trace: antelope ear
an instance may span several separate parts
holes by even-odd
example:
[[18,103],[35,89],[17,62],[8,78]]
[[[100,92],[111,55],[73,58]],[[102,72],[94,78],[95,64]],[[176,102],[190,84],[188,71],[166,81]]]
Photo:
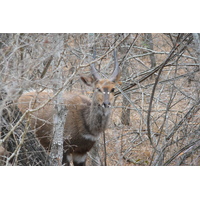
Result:
[[95,81],[93,77],[92,76],[86,77],[87,76],[82,76],[80,77],[83,82],[84,83],[89,86],[93,86],[94,81]]

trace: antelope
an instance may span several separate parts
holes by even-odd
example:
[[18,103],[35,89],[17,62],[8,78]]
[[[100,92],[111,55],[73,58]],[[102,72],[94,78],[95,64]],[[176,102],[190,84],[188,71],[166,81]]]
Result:
[[[114,99],[114,93],[115,87],[119,80],[120,76],[120,69],[117,62],[117,59],[115,59],[115,67],[111,76],[108,78],[101,79],[96,68],[92,65],[90,66],[91,76],[82,76],[80,77],[84,84],[93,88],[93,94],[92,99],[82,95],[73,93],[64,93],[64,103],[68,110],[63,136],[63,159],[62,163],[65,165],[70,165],[70,158],[72,158],[73,164],[75,166],[81,166],[86,165],[86,160],[87,154],[93,146],[100,136],[100,135],[106,128],[108,124],[109,117],[111,113],[112,106]],[[36,112],[32,117],[30,121],[30,126],[35,129],[36,136],[37,136],[43,146],[49,151],[52,139],[53,123],[53,115],[54,111],[53,106],[53,102],[50,102],[41,109]],[[22,94],[18,101],[18,105],[21,112],[24,113],[30,106],[35,107],[39,106],[43,102],[54,95],[52,92],[46,91],[39,93],[33,91]]]

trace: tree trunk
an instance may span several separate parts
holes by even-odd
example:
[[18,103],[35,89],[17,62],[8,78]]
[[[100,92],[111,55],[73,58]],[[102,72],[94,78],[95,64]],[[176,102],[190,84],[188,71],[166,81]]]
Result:
[[50,155],[50,159],[51,165],[55,166],[59,166],[62,165],[63,155],[63,136],[64,128],[66,120],[67,111],[66,107],[63,102],[63,96],[61,91],[57,96],[54,101],[54,105],[55,113],[53,117],[53,125],[54,123],[53,130],[53,140]]
[[[194,72],[195,72],[193,80],[199,80],[200,63],[200,33],[193,33],[194,42],[195,42],[197,56],[198,66],[195,67]],[[200,98],[200,91],[199,82],[197,81],[195,81],[196,89],[196,96],[197,94],[196,98],[198,102]]]
[[54,106],[55,112],[53,118],[53,125],[54,123],[53,130],[53,139],[50,154],[50,159],[51,165],[55,166],[59,166],[62,165],[63,155],[63,135],[65,126],[67,111],[67,109],[64,103],[62,87],[62,69],[60,65],[61,59],[62,61],[61,55],[64,46],[63,43],[63,39],[62,37],[58,35],[59,36],[55,38],[59,41],[58,48],[56,58],[55,58],[57,62],[57,67],[55,64],[55,59],[53,62],[55,71],[53,83],[54,88],[53,89],[55,95],[59,90],[61,90],[58,94],[54,99]]
[[[146,33],[147,42],[148,48],[149,49],[153,51],[153,42],[152,33]],[[151,64],[151,68],[154,68],[156,65],[156,61],[154,53],[152,52],[150,55]]]
[[[53,130],[53,140],[50,155],[50,159],[51,165],[55,166],[59,166],[62,165],[63,155],[63,136],[66,119],[67,111],[66,105],[65,107],[63,97],[63,92],[61,92],[55,97],[54,101],[54,105],[55,113],[53,117],[53,125],[54,123]],[[61,74],[61,70],[59,70],[55,75],[56,78],[59,78]],[[57,87],[61,86],[58,84],[57,83]],[[57,82],[59,83],[59,81]]]
[[[130,103],[128,99],[124,96],[123,95],[122,107],[121,120],[122,124],[126,125],[130,125],[130,111],[129,106],[130,108]],[[125,64],[122,71],[122,79],[126,80],[124,79],[127,79],[125,78],[129,76],[128,68]],[[131,96],[130,93],[128,93],[126,94],[129,99],[130,99]]]

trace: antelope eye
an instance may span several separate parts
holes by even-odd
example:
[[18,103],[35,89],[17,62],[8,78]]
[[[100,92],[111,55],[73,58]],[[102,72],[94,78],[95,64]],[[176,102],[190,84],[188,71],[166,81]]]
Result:
[[101,91],[98,87],[97,90],[98,92],[102,92]]
[[112,94],[115,90],[115,88],[112,88],[111,91]]

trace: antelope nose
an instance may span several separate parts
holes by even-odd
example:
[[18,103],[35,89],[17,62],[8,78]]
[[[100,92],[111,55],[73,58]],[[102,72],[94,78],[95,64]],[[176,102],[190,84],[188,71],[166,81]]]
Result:
[[109,102],[103,102],[102,107],[106,108],[111,107],[111,103]]

